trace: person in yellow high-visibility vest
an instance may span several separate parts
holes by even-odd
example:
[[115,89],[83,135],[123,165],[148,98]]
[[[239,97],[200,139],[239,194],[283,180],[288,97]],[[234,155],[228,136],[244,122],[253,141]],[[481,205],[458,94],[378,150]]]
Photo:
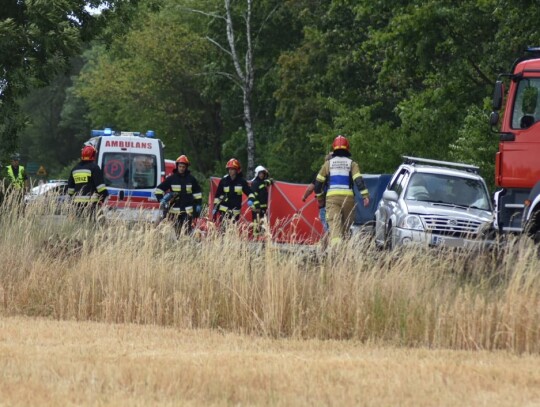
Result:
[[3,171],[3,180],[0,186],[0,204],[3,204],[5,197],[9,195],[11,196],[10,202],[20,207],[21,211],[24,207],[22,205],[24,199],[24,195],[28,188],[28,180],[25,168],[19,164],[20,158],[19,154],[13,154],[11,157],[11,165],[6,166]]
[[366,208],[369,204],[369,192],[366,187],[360,172],[358,164],[350,158],[350,145],[348,140],[343,136],[339,135],[334,140],[332,157],[324,163],[316,178],[315,185],[315,193],[318,197],[323,195],[326,185],[326,214],[330,237],[330,244],[333,245],[340,243],[344,237],[348,236],[354,217],[354,209],[355,205],[353,183],[354,182],[363,197],[363,203]]
[[20,158],[19,154],[13,154],[11,157],[11,165],[6,166],[6,173],[4,179],[6,188],[11,188],[16,191],[24,192],[27,186],[28,180],[24,166],[19,164]]

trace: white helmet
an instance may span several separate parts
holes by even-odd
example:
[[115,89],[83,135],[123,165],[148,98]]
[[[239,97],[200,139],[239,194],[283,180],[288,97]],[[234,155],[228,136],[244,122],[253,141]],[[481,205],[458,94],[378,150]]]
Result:
[[261,171],[263,171],[267,173],[268,175],[268,171],[264,166],[260,165],[256,167],[254,173],[255,176],[253,180],[255,180],[258,176]]
[[260,165],[255,168],[255,174],[258,175],[259,173],[259,172],[263,171],[268,173],[268,171],[264,166]]

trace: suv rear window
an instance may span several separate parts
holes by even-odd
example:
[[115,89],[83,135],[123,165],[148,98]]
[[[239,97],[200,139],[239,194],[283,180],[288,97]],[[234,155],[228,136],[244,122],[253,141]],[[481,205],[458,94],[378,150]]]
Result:
[[149,154],[119,153],[103,153],[102,166],[106,185],[113,188],[136,189],[150,189],[156,187],[157,177],[157,159],[155,155]]

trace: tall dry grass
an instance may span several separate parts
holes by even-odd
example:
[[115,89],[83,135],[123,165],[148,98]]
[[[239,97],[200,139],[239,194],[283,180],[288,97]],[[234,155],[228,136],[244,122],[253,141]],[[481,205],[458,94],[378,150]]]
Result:
[[169,226],[111,224],[102,226],[80,220],[68,213],[65,217],[51,216],[56,210],[52,205],[34,205],[21,214],[11,205],[5,203],[0,212],[0,312],[5,315],[47,316],[51,318],[166,325],[184,328],[208,328],[273,337],[351,339],[405,346],[463,349],[503,349],[518,353],[540,353],[540,263],[535,248],[525,239],[510,239],[500,251],[472,253],[415,249],[381,253],[367,239],[358,237],[331,252],[302,248],[285,249],[274,244],[256,245],[241,237],[231,228],[224,234],[211,234],[201,240],[186,237],[176,240]]

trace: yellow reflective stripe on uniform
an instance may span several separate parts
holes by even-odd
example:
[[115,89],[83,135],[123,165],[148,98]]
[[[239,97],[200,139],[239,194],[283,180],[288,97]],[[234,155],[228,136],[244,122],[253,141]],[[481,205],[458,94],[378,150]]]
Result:
[[192,184],[187,184],[186,186],[186,190],[188,194],[191,194],[192,192]]
[[69,195],[73,195],[75,193],[75,189],[73,188],[68,188],[68,193]]
[[259,187],[259,189],[262,189],[266,187],[266,185],[265,184],[261,184]]
[[169,213],[173,214],[177,214],[181,213],[181,209],[177,207],[173,207],[169,209]]
[[186,207],[185,209],[188,214],[192,214],[193,212],[193,207],[191,206]]
[[369,194],[369,193],[368,189],[363,189],[365,190],[360,191],[361,195],[366,196],[370,195]]
[[236,216],[240,214],[241,212],[241,211],[237,209],[233,209],[232,212],[234,216]]
[[230,191],[230,187],[227,186],[223,188],[224,192],[227,193]]
[[[332,196],[354,196],[354,192],[351,190],[328,190],[329,191],[325,194],[329,197]],[[317,195],[318,198],[321,195]]]
[[154,194],[164,194],[164,191],[159,188],[156,188],[154,192]]
[[101,193],[102,192],[106,190],[106,186],[105,184],[101,184],[96,187],[97,192]]
[[219,210],[223,212],[227,212],[228,211],[228,207],[224,205],[220,205],[219,208]]
[[320,182],[324,182],[326,181],[326,177],[322,176],[323,175],[318,174],[316,178],[316,180]]
[[72,171],[72,174],[75,184],[88,183],[89,179],[91,176],[91,170],[85,169],[80,169]]
[[240,185],[236,186],[234,188],[235,193],[239,195],[242,195],[242,186]]
[[220,198],[216,198],[215,197],[214,202],[215,205],[220,204],[221,200]]
[[181,185],[171,185],[171,190],[174,192],[180,192],[181,190]]
[[353,181],[354,180],[357,179],[357,178],[362,176],[359,172],[355,174],[352,176]]
[[202,193],[194,193],[193,195],[194,199],[202,199]]

